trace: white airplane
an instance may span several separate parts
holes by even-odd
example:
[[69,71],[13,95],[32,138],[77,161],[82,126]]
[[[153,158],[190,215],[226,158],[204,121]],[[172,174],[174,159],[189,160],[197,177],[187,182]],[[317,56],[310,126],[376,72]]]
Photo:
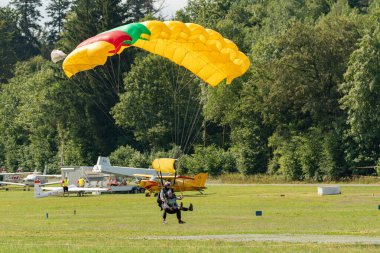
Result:
[[34,186],[34,180],[39,179],[42,185],[49,185],[54,184],[61,183],[61,181],[50,182],[46,182],[48,178],[62,178],[62,175],[58,174],[54,175],[46,175],[46,167],[42,175],[36,170],[33,172],[26,172],[6,173],[0,173],[0,175],[7,176],[11,175],[18,176],[27,174],[27,176],[26,177],[22,179],[22,183],[20,182],[0,181],[0,185],[13,185],[22,186],[25,188],[29,188],[30,186]]
[[[34,183],[34,197],[37,198],[41,198],[50,196],[59,195],[63,193],[63,187],[41,187],[41,183],[37,179]],[[78,187],[74,185],[69,185],[68,188],[69,193],[77,193],[79,197],[84,195],[81,193],[89,193],[87,192],[95,193],[108,192],[112,190],[109,188],[99,188],[95,187],[91,188],[87,187]],[[46,192],[43,191],[45,190]]]
[[22,179],[22,175],[24,174],[18,173],[11,173],[1,172],[0,174],[0,178],[1,177],[3,181],[8,182],[20,182]]

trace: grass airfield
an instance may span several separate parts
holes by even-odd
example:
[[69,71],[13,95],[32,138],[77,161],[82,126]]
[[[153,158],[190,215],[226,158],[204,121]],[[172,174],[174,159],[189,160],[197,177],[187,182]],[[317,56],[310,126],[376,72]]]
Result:
[[[380,245],[372,245],[348,243],[279,242],[235,241],[207,238],[211,235],[256,234],[281,235],[285,234],[298,235],[327,235],[332,236],[347,235],[351,236],[380,237],[380,186],[354,186],[341,184],[342,195],[317,196],[317,186],[284,186],[262,185],[239,186],[235,185],[210,185],[203,196],[196,192],[187,192],[183,201],[185,206],[192,202],[194,206],[194,212],[182,212],[183,218],[187,223],[182,225],[177,223],[175,215],[168,215],[168,224],[162,224],[162,213],[157,206],[155,197],[148,198],[141,194],[106,194],[98,196],[90,195],[78,197],[74,194],[69,197],[51,197],[39,199],[33,198],[33,191],[0,190],[0,252],[176,252],[379,252]],[[177,240],[178,236],[201,236],[206,240]],[[176,239],[161,238],[163,236],[176,236]],[[263,216],[256,216],[256,211],[262,211]]]

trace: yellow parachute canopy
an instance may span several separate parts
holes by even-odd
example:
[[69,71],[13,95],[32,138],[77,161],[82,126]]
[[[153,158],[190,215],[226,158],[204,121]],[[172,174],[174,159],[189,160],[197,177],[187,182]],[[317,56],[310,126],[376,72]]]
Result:
[[159,159],[155,159],[152,163],[152,168],[156,170],[158,172],[165,173],[174,174],[176,170],[175,169],[175,165],[176,159],[168,158],[157,158]]
[[233,79],[242,75],[249,69],[250,62],[247,56],[243,54],[233,42],[225,38],[215,31],[193,23],[184,23],[177,21],[147,21],[140,23],[134,23],[121,26],[97,35],[83,42],[71,53],[66,58],[63,64],[63,68],[67,76],[70,77],[78,72],[87,70],[103,64],[107,61],[107,57],[115,54],[119,54],[125,49],[131,46],[137,47],[166,58],[188,69],[211,86],[216,86],[222,81],[226,79],[227,84],[231,83]]
[[250,62],[247,56],[242,53],[232,41],[224,38],[214,30],[206,29],[199,25],[192,23],[184,23],[177,21],[168,21],[164,22],[156,21],[147,21],[142,23],[151,31],[151,37],[147,40],[139,40],[131,46],[138,47],[153,53],[164,57],[186,68],[212,86],[219,84],[222,80],[226,79],[227,84],[231,83],[233,79],[244,74],[250,66]]

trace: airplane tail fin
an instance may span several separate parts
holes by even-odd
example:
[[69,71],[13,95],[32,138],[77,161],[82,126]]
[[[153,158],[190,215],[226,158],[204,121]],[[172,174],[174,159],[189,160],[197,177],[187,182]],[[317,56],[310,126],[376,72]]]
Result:
[[42,196],[43,191],[42,191],[40,179],[39,181],[38,179],[34,181],[34,197],[38,198]]
[[103,165],[105,167],[111,166],[110,159],[107,157],[103,157],[99,156],[97,160],[97,162],[95,166],[94,164],[93,171],[94,172],[101,172],[102,170]]
[[63,191],[62,189],[57,189],[47,192],[43,192],[43,188],[42,190],[41,185],[40,179],[39,181],[38,179],[34,181],[34,197],[37,198],[41,198],[50,196],[55,195],[57,195]]
[[97,165],[110,166],[111,166],[110,159],[107,157],[103,157],[99,156],[97,162],[96,166]]
[[205,184],[208,177],[208,173],[200,173],[194,176],[194,186],[199,187],[205,187]]

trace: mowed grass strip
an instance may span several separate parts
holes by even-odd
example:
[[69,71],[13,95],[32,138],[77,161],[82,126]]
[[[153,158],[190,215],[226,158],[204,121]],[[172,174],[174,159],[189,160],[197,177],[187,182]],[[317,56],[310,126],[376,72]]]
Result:
[[[168,215],[168,224],[164,225],[154,197],[147,198],[140,194],[106,194],[99,196],[88,195],[80,198],[73,195],[69,197],[51,197],[40,199],[33,198],[33,192],[15,191],[0,191],[0,252],[76,252],[109,252],[129,249],[133,252],[186,252],[190,251],[201,252],[230,252],[233,247],[234,252],[296,252],[305,249],[309,252],[318,252],[323,246],[323,252],[377,252],[379,246],[363,245],[350,245],[287,243],[245,242],[201,241],[183,241],[149,240],[144,238],[150,236],[177,235],[258,234],[314,234],[337,235],[380,236],[380,209],[380,186],[361,187],[345,185],[341,187],[342,195],[317,196],[317,186],[275,186],[265,185],[243,186],[209,186],[204,195],[194,192],[187,192],[183,201],[186,207],[190,202],[194,204],[194,212],[183,212],[183,218],[187,223],[183,225],[178,224],[174,215]],[[256,216],[256,211],[262,211],[263,216]]]

